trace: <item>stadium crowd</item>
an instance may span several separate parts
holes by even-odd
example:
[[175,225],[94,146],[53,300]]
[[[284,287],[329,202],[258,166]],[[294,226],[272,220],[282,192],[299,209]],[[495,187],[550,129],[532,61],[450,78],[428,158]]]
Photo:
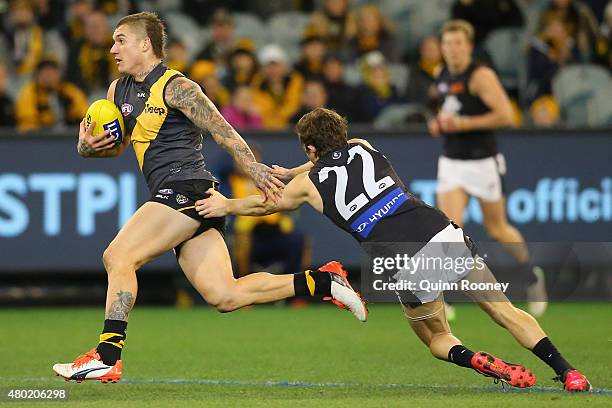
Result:
[[[0,0],[0,126],[15,126],[21,132],[78,124],[91,101],[105,97],[107,86],[118,74],[110,49],[114,24],[124,15],[143,10],[155,10],[167,21],[169,35],[166,63],[195,79],[232,125],[241,130],[286,129],[306,111],[322,106],[333,108],[354,123],[371,123],[380,128],[411,123],[423,123],[435,101],[431,93],[434,73],[443,62],[437,30],[448,18],[462,18],[475,26],[475,59],[496,69],[514,104],[516,125],[546,127],[564,124],[606,126],[612,123],[610,106],[612,57],[612,0],[385,0],[373,1],[325,0],[317,1],[221,0]],[[582,84],[580,96],[566,88]],[[580,67],[576,79],[567,68]],[[593,106],[598,113],[593,119]]]

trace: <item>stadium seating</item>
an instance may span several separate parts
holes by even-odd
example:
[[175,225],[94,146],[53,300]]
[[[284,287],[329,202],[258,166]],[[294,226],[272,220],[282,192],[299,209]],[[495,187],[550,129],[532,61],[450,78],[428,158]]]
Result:
[[552,86],[554,95],[559,103],[562,116],[566,124],[579,125],[587,125],[587,101],[594,95],[597,90],[609,88],[611,85],[610,75],[606,69],[596,65],[588,64],[573,64],[567,66],[560,70],[553,80]]
[[190,58],[196,55],[208,40],[209,36],[207,29],[201,29],[192,17],[186,14],[179,12],[168,12],[164,17],[167,23],[170,37],[175,37],[181,40],[186,47]]
[[375,129],[389,129],[406,126],[406,122],[408,115],[417,114],[422,111],[422,107],[415,104],[395,104],[397,105],[392,105],[385,108],[380,112],[374,121],[373,125]]
[[296,61],[299,55],[299,43],[302,38],[304,30],[310,18],[307,13],[299,12],[284,12],[276,14],[269,19],[266,25],[268,32],[268,40],[272,43],[280,44],[288,53],[290,60]]
[[232,14],[235,26],[235,38],[248,38],[252,39],[258,50],[268,42],[268,31],[262,20],[254,14],[237,12]]
[[609,86],[597,90],[593,96],[589,100],[587,104],[587,122],[589,126],[612,126],[612,102],[612,82]]
[[524,69],[524,65],[526,46],[526,33],[523,29],[517,28],[503,28],[492,31],[485,40],[485,48],[493,60],[494,65],[502,83],[506,89],[512,89],[517,87],[519,83],[519,77]]
[[389,67],[392,82],[396,87],[399,94],[403,94],[406,88],[408,82],[409,74],[409,69],[406,65],[402,64],[390,64]]

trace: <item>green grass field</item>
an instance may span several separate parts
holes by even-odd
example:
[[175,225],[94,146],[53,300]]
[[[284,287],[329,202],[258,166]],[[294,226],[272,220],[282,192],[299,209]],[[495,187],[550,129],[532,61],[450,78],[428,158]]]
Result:
[[[594,304],[554,304],[540,322],[567,359],[586,373],[599,393],[577,395],[561,392],[559,384],[552,381],[553,372],[530,353],[517,345],[505,331],[495,325],[474,305],[458,305],[458,321],[452,325],[455,334],[474,350],[484,349],[507,360],[523,363],[534,371],[538,379],[535,390],[527,391],[504,391],[489,380],[471,371],[433,359],[408,327],[398,306],[386,305],[372,306],[368,324],[358,323],[350,314],[329,305],[312,306],[305,309],[265,306],[223,315],[204,307],[185,310],[137,307],[131,314],[126,348],[123,354],[124,379],[117,384],[102,384],[98,382],[67,383],[52,374],[51,367],[54,362],[66,362],[95,345],[102,323],[102,310],[76,308],[0,310],[1,331],[0,386],[23,388],[68,388],[69,401],[49,404],[85,407],[142,406],[230,406],[263,407],[290,406],[415,407],[524,406],[612,406],[612,318],[612,304]],[[10,402],[6,406],[22,406],[27,404]]]

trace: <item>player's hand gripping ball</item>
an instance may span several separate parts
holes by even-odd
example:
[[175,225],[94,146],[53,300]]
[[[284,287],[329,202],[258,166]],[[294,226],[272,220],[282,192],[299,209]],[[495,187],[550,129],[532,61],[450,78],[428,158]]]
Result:
[[114,139],[114,145],[118,145],[122,142],[125,132],[125,128],[122,114],[114,103],[106,99],[102,99],[94,102],[88,109],[85,118],[85,123],[86,127],[90,126],[92,122],[95,122],[95,126],[92,130],[91,134],[96,136],[107,130],[109,131],[108,137]]

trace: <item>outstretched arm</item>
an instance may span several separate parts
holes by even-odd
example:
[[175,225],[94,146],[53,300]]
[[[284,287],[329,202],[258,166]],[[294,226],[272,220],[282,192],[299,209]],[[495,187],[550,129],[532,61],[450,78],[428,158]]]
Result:
[[265,165],[257,162],[252,152],[244,140],[223,117],[208,97],[204,94],[199,85],[185,77],[178,77],[171,81],[166,88],[164,97],[168,106],[179,110],[189,118],[199,128],[208,130],[217,144],[221,145],[234,159],[237,164],[250,176],[257,188],[263,192],[266,199],[277,201],[281,197],[284,184],[272,175],[272,169]]
[[196,202],[196,211],[202,216],[206,218],[220,217],[228,215],[261,216],[283,211],[289,211],[294,210],[306,203],[308,203],[321,213],[323,210],[321,199],[312,183],[308,178],[306,173],[302,173],[291,181],[287,185],[283,191],[281,199],[275,203],[256,195],[249,196],[241,199],[228,199],[220,193],[212,189],[209,190],[210,197],[200,200]]

